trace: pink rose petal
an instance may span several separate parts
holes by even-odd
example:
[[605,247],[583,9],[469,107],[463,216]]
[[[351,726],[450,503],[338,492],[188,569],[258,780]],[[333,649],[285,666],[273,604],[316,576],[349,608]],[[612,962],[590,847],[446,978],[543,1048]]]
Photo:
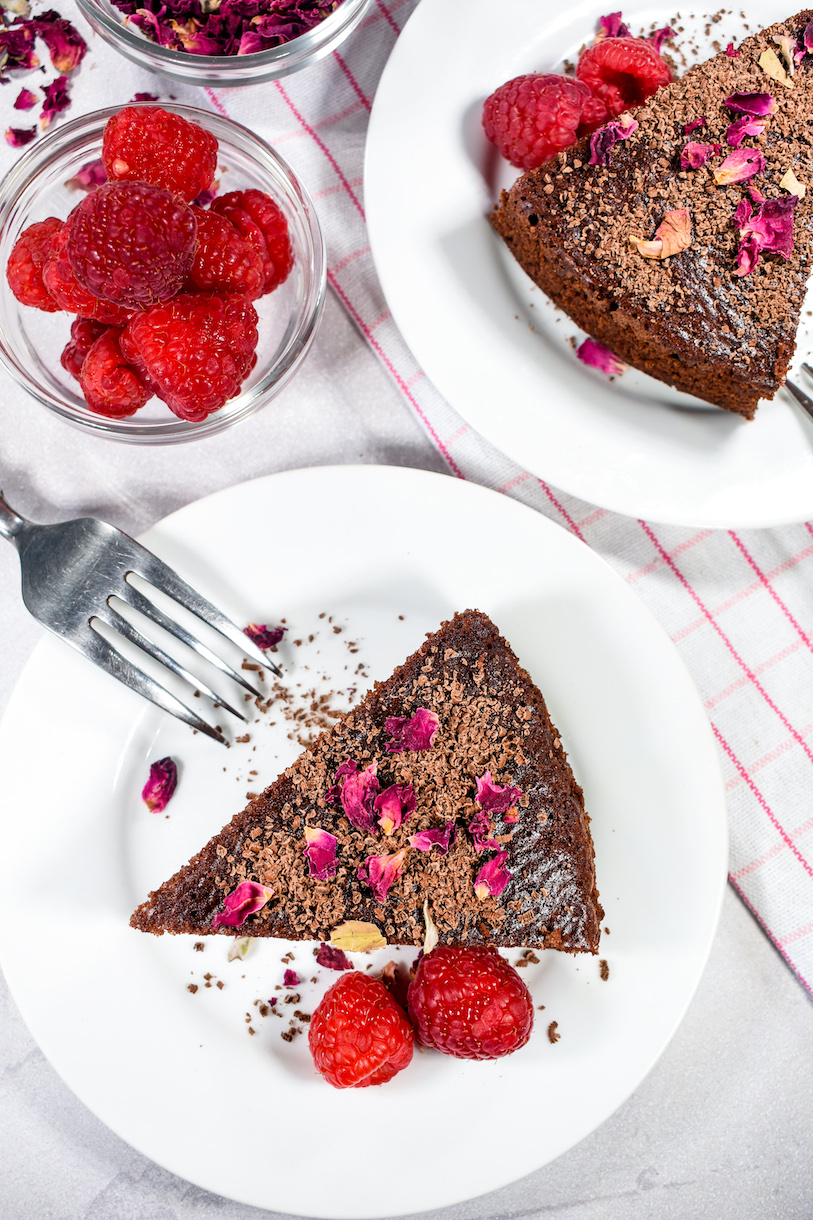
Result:
[[632,135],[639,125],[626,111],[616,119],[595,131],[590,137],[590,151],[589,164],[596,165],[609,165],[611,150],[618,141],[627,139]]
[[346,776],[354,774],[357,770],[357,763],[353,760],[348,758],[345,762],[340,765],[336,772],[333,785],[328,790],[326,794],[326,801],[331,804],[339,804],[341,800],[341,796],[342,782]]
[[287,968],[284,973],[283,986],[287,988],[297,987],[300,983],[300,979],[296,971]]
[[263,651],[267,651],[275,647],[282,639],[287,628],[282,626],[276,627],[248,623],[243,632]]
[[626,367],[610,350],[596,340],[588,338],[576,350],[576,355],[582,362],[608,376],[620,376],[624,371]]
[[378,903],[385,903],[390,886],[402,875],[403,863],[407,848],[402,848],[399,852],[380,856],[369,856],[358,870],[357,874],[359,879],[368,883]]
[[14,108],[18,110],[28,110],[34,107],[38,101],[37,95],[27,88],[22,88],[14,103]]
[[420,831],[410,836],[409,841],[410,846],[428,853],[433,847],[437,848],[441,855],[446,855],[456,838],[456,827],[453,819],[445,822],[444,828],[432,828]]
[[763,155],[758,149],[742,148],[732,152],[713,172],[716,185],[728,185],[745,181],[757,174],[764,173],[766,163]]
[[390,741],[386,745],[386,752],[391,753],[398,753],[406,751],[416,752],[428,749],[432,746],[434,737],[439,725],[438,716],[433,712],[423,708],[418,708],[411,718],[403,717],[391,717],[385,721],[385,730],[390,736]]
[[734,49],[733,43],[729,43],[725,50],[725,55],[730,58],[738,57],[741,56],[741,51]]
[[162,813],[176,789],[178,776],[176,764],[171,757],[166,757],[151,764],[147,781],[142,791],[142,798],[151,813]]
[[213,931],[223,927],[241,927],[250,915],[255,914],[263,908],[273,895],[273,888],[249,881],[239,883],[235,890],[226,896],[223,911],[215,914],[212,923]]
[[88,191],[108,181],[107,174],[101,159],[97,159],[84,164],[75,176],[66,181],[66,187]]
[[481,777],[476,777],[476,793],[475,800],[486,812],[496,814],[504,814],[519,801],[523,794],[521,789],[510,785],[500,786],[493,782],[490,771],[486,771]]
[[600,37],[614,38],[623,37],[629,37],[630,33],[628,27],[622,22],[622,11],[599,17],[599,23],[602,31]]
[[724,103],[727,108],[738,113],[743,113],[758,117],[763,117],[773,114],[777,108],[777,104],[770,93],[738,93],[726,98]]
[[27,129],[22,129],[8,128],[5,132],[5,140],[11,147],[16,148],[23,147],[32,141],[36,138],[37,130],[35,126]]
[[29,23],[48,48],[53,66],[60,73],[70,72],[81,62],[87,49],[86,42],[72,24],[52,10],[50,10],[33,19]]
[[322,829],[317,827],[305,826],[304,835],[306,842],[304,853],[308,861],[309,875],[319,880],[328,880],[335,876],[338,868],[337,853],[337,837]]
[[353,826],[372,835],[376,835],[377,825],[374,810],[375,798],[379,791],[379,782],[377,778],[377,761],[374,761],[362,771],[346,775],[341,790],[341,805],[348,819]]
[[685,124],[684,127],[684,135],[690,135],[693,131],[707,127],[707,120],[706,116],[700,116],[700,117]]
[[506,853],[501,851],[483,865],[475,879],[474,888],[476,896],[482,900],[489,896],[499,897],[513,876],[505,867]]
[[695,170],[704,166],[710,157],[721,151],[721,144],[703,144],[689,140],[681,152],[680,162],[682,171]]
[[412,783],[391,785],[376,797],[374,803],[374,810],[380,815],[378,819],[379,824],[386,835],[391,835],[401,824],[407,820],[414,811],[416,806],[416,800]]
[[488,815],[482,808],[469,823],[468,828],[474,842],[475,849],[478,853],[487,850],[500,851],[500,845],[492,836],[490,821]]
[[58,114],[70,105],[67,89],[67,76],[61,74],[51,83],[43,87],[44,103],[40,113],[41,124],[43,128],[47,127]]
[[326,968],[341,971],[354,969],[352,963],[343,950],[322,942],[316,955],[316,963]]
[[670,27],[662,27],[651,34],[647,40],[651,43],[657,52],[661,55],[661,48],[663,41],[674,37],[675,31]]

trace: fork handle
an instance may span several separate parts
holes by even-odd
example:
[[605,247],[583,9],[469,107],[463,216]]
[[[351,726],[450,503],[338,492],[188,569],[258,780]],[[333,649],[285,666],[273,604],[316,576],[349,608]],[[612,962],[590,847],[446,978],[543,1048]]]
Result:
[[0,535],[14,543],[18,534],[26,524],[25,520],[13,511],[0,490]]

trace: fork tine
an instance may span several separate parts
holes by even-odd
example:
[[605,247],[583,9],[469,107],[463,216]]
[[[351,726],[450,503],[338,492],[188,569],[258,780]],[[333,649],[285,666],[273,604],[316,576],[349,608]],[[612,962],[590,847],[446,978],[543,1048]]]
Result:
[[194,675],[181,664],[138,630],[108,602],[108,608],[112,621],[105,620],[100,614],[96,616],[121,635],[186,682],[193,690],[197,689],[215,703],[220,705],[244,722],[246,718],[241,712],[233,707],[220,695]]
[[238,672],[178,623],[165,614],[126,579],[123,583],[123,590],[117,591],[117,596],[192,649],[226,675],[257,697],[263,697],[260,691]]
[[[799,406],[806,412],[809,417],[813,418],[813,400],[798,386],[787,378],[784,384],[786,389],[791,395]],[[813,371],[810,370],[807,365],[802,365],[803,369],[813,377]]]
[[70,643],[101,668],[130,688],[191,727],[225,745],[226,739],[219,730],[209,724],[163,687],[120,654],[91,624],[81,637],[66,637]]
[[281,671],[254,643],[239,627],[175,573],[169,566],[139,544],[134,542],[142,558],[143,570],[133,567],[134,571],[238,646],[243,652],[259,661],[278,676],[282,676]]

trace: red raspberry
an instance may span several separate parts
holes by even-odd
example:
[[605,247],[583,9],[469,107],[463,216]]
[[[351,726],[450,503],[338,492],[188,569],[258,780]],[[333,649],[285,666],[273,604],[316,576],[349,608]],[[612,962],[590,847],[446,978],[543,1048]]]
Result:
[[86,402],[91,411],[112,418],[122,418],[132,416],[151,396],[151,391],[143,382],[136,371],[126,363],[119,344],[119,331],[110,327],[97,339],[84,358],[79,379]]
[[93,344],[108,329],[106,325],[90,319],[82,318],[76,318],[71,327],[71,340],[66,346],[61,355],[61,364],[74,378],[79,379],[83,362]]
[[192,210],[197,220],[197,241],[194,260],[189,277],[194,289],[234,292],[242,292],[250,301],[258,298],[263,292],[264,279],[262,259],[257,249],[242,237],[226,218],[214,212],[193,206]]
[[529,74],[514,79],[501,86],[484,103],[482,119],[486,136],[513,165],[525,169],[537,168],[556,154],[576,143],[586,106],[592,123],[596,115],[596,103],[585,85],[571,78],[550,74]]
[[257,249],[263,261],[264,281],[263,294],[269,293],[285,281],[293,266],[293,254],[286,220],[281,210],[269,195],[254,189],[231,192],[214,200],[211,206],[212,210],[230,220],[239,233]]
[[12,249],[6,269],[7,280],[15,298],[23,304],[48,312],[58,312],[60,308],[43,283],[42,272],[44,264],[52,251],[52,238],[63,228],[63,222],[54,216],[43,221],[32,224],[23,231]]
[[672,79],[670,68],[649,41],[630,37],[611,38],[606,37],[593,44],[582,53],[576,69],[578,79],[588,86],[604,104],[610,117],[614,117],[631,108],[641,105],[661,87],[670,83]]
[[139,180],[165,189],[190,202],[212,185],[216,169],[218,145],[215,137],[198,125],[159,107],[129,106],[121,110],[107,122],[103,137],[102,160],[110,180]]
[[316,1067],[330,1084],[337,1088],[364,1087],[385,1083],[410,1063],[413,1053],[414,1037],[412,1029],[403,1011],[380,981],[360,972],[350,972],[342,975],[328,990],[313,1014],[309,1029],[309,1045]]
[[243,380],[253,366],[258,338],[256,310],[242,294],[188,294],[184,293],[133,316],[122,335],[121,346],[126,360],[136,368],[176,415],[186,420],[201,421],[237,394]]
[[106,183],[88,194],[73,211],[68,221],[66,254],[78,281],[95,296],[132,309],[144,308],[173,296],[180,288],[192,265],[195,247],[197,224],[190,207],[164,189],[140,182]]
[[78,282],[70,265],[64,247],[68,228],[64,225],[61,231],[53,237],[53,252],[44,265],[42,272],[44,285],[56,303],[59,309],[114,326],[124,326],[129,318],[131,311],[97,298]]
[[492,948],[465,948],[439,946],[421,959],[409,990],[409,1011],[420,1043],[445,1053],[466,1059],[493,1059],[516,1051],[527,1042],[533,1026],[533,1004],[528,990],[517,972]]

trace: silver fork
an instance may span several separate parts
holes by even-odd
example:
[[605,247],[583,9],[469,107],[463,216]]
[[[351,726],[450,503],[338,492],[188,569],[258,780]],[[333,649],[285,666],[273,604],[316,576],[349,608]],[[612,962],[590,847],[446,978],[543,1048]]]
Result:
[[[806,412],[809,417],[813,419],[813,399],[802,390],[799,386],[787,379],[784,384],[786,389],[791,395],[799,406]],[[813,381],[813,369],[808,363],[803,363],[802,368],[809,378]]]
[[167,614],[128,579],[134,575],[167,596],[238,647],[245,656],[278,675],[282,673],[238,626],[181,579],[170,567],[120,530],[95,518],[86,517],[50,525],[33,524],[13,511],[0,491],[0,535],[10,541],[19,553],[22,571],[22,593],[25,606],[37,620],[120,681],[192,727],[222,743],[227,743],[219,727],[213,727],[155,679],[140,669],[100,632],[96,624],[103,624],[206,697],[244,721],[245,716],[139,630],[110,603],[115,597],[125,602],[255,696],[263,697],[256,687],[181,624]]

